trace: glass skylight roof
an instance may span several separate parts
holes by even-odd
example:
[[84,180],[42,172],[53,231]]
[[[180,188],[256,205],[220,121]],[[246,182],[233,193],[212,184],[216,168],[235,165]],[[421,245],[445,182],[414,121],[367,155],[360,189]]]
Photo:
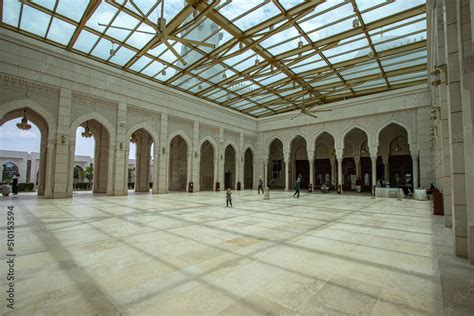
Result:
[[425,0],[317,0],[305,1],[301,0],[255,1],[241,0],[215,1],[165,0],[163,8],[166,26],[162,31],[159,24],[163,0],[33,0],[29,1],[3,0],[2,27],[55,45],[160,83],[173,87],[253,116],[260,117],[294,110],[304,93],[307,101],[314,106],[333,101],[425,83],[427,78],[426,29]]

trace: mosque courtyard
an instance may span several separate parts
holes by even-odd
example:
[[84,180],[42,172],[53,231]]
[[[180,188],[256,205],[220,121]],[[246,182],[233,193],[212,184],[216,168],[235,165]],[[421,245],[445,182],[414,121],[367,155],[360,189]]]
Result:
[[[80,193],[72,199],[49,200],[26,194],[0,200],[3,210],[9,205],[15,206],[16,276],[16,313],[26,315],[52,315],[68,309],[72,314],[129,315],[328,315],[343,314],[376,315],[448,315],[472,311],[471,291],[467,291],[461,302],[453,297],[462,292],[460,278],[470,290],[468,280],[474,276],[456,271],[456,266],[468,267],[452,254],[452,231],[444,226],[443,218],[431,215],[430,201],[401,200],[385,198],[373,199],[367,195],[302,194],[300,199],[293,198],[291,192],[271,191],[271,200],[265,200],[254,191],[234,191],[232,208],[226,206],[223,192],[173,193],[163,195],[135,194],[119,197],[112,197]],[[443,282],[449,274],[449,282]]]

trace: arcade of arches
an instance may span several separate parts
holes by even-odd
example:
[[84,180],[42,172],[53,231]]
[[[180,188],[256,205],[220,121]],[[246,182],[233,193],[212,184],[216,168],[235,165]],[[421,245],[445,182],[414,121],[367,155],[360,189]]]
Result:
[[419,180],[418,153],[415,148],[413,155],[411,152],[406,129],[398,124],[390,123],[382,129],[377,136],[379,145],[369,150],[367,133],[356,126],[344,135],[343,146],[336,149],[334,137],[329,132],[324,132],[317,136],[312,146],[308,146],[305,138],[299,134],[291,140],[287,151],[285,151],[282,141],[278,139],[273,139],[269,145],[267,176],[269,187],[288,190],[294,187],[296,179],[300,176],[302,189],[320,189],[323,184],[340,192],[356,190],[356,183],[361,182],[361,191],[371,192],[379,181],[379,186],[394,186],[403,188],[408,193],[413,193],[414,189],[420,186]]

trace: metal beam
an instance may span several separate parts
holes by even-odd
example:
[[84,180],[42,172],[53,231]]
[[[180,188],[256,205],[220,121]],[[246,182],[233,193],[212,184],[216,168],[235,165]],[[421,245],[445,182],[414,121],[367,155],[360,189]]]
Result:
[[71,50],[74,45],[76,42],[82,30],[87,22],[99,6],[101,2],[101,0],[91,0],[88,5],[82,17],[69,42],[69,43],[66,48],[67,50]]

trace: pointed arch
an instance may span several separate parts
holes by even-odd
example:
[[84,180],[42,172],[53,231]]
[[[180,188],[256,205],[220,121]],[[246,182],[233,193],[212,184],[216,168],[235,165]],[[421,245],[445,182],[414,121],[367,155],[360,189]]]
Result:
[[355,129],[359,129],[364,132],[367,138],[368,144],[373,144],[373,141],[368,132],[365,128],[358,124],[354,125],[353,125],[346,129],[345,130],[342,135],[340,141],[342,148],[344,147],[344,142],[346,135],[350,132]]
[[141,122],[139,123],[134,125],[127,130],[126,137],[128,138],[131,134],[140,129],[143,129],[150,134],[155,144],[158,142],[159,138],[159,133],[147,122]]
[[391,119],[380,125],[376,132],[375,137],[376,137],[374,145],[379,146],[379,141],[380,135],[384,128],[388,127],[391,124],[396,124],[404,128],[407,134],[408,140],[408,144],[411,146],[412,143],[414,143],[411,129],[409,129],[407,125],[395,119]]
[[94,120],[101,124],[105,128],[109,134],[110,140],[110,146],[114,146],[116,134],[114,125],[106,118],[101,114],[97,112],[92,112],[81,116],[75,119],[70,125],[70,141],[75,141],[76,131],[79,126],[85,122],[90,120]]

